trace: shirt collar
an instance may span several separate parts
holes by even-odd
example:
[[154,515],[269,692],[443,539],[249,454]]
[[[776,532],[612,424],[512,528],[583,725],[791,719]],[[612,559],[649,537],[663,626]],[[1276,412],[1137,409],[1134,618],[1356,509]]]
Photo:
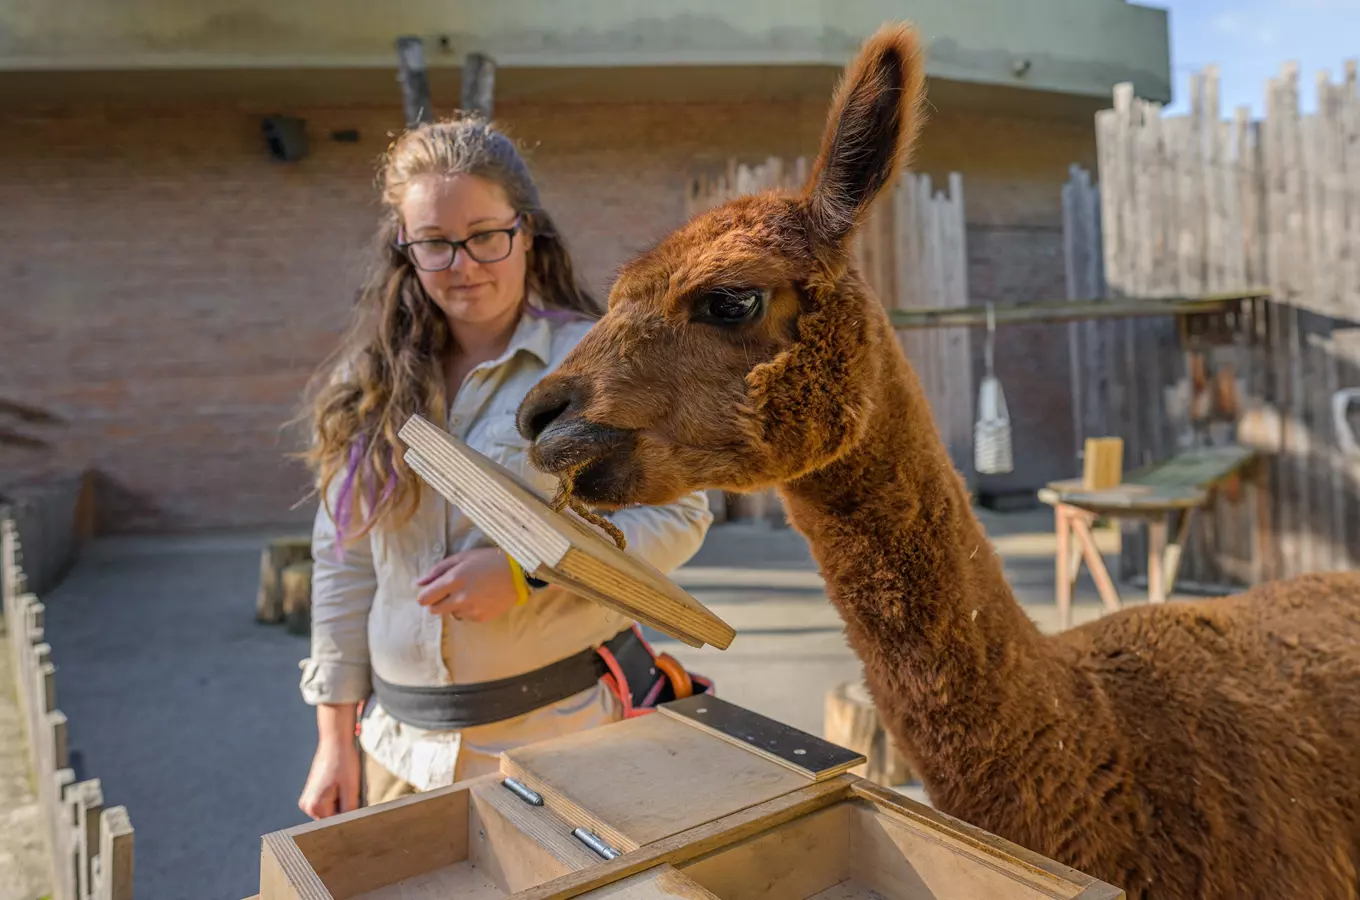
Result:
[[551,356],[553,331],[550,320],[537,314],[543,310],[542,302],[532,291],[527,298],[525,307],[505,352],[501,357],[501,361],[509,360],[518,352],[522,350],[531,354],[543,365],[549,365]]

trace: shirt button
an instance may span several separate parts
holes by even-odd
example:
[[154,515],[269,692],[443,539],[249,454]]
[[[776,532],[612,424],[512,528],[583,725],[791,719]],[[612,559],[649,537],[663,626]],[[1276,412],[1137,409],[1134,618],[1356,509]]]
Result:
[[442,558],[444,551],[444,545],[441,543],[437,543],[434,547],[434,552]]

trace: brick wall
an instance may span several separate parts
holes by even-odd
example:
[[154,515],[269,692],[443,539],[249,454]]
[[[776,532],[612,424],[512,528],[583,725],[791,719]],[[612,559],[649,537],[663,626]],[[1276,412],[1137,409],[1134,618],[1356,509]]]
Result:
[[[0,395],[45,408],[64,423],[27,429],[52,443],[51,451],[0,446],[0,481],[88,463],[98,470],[100,530],[240,526],[308,520],[302,467],[285,459],[283,424],[294,411],[304,381],[338,336],[363,269],[364,250],[374,217],[373,165],[400,119],[393,109],[339,108],[285,110],[307,118],[312,154],[301,163],[276,163],[263,150],[258,109],[26,112],[0,114],[0,205],[9,213],[0,220]],[[599,105],[502,104],[497,113],[527,143],[545,202],[560,223],[586,277],[602,291],[618,264],[682,219],[684,177],[734,156],[750,159],[815,150],[825,104],[803,103]],[[937,114],[926,135],[918,169],[964,172],[970,227],[970,274],[976,298],[1062,295],[1058,190],[1070,161],[1090,162],[1090,130],[1015,120]],[[1065,333],[1056,328],[1010,334],[997,353],[1014,413],[1039,417],[1020,444],[1044,459],[1057,444],[1070,458],[1068,417],[1035,410],[1066,399]],[[332,142],[331,131],[358,128],[359,143]],[[1050,462],[1040,474],[1067,474]]]

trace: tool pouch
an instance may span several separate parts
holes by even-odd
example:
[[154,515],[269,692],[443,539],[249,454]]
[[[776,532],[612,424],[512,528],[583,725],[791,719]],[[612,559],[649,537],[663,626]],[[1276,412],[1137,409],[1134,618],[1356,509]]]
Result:
[[640,628],[635,624],[633,628],[637,640],[627,642],[615,653],[606,646],[597,648],[608,670],[601,679],[620,701],[623,706],[625,719],[653,712],[658,705],[696,694],[715,695],[714,682],[698,674],[689,672],[676,660],[668,654],[657,654],[643,637]]

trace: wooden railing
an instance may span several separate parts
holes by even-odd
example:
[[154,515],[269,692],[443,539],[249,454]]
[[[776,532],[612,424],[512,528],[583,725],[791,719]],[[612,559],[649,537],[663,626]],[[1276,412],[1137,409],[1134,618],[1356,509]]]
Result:
[[[52,650],[44,637],[44,604],[29,589],[16,507],[0,507],[0,586],[3,590],[4,614],[19,703],[33,769],[36,774],[39,805],[53,867],[51,900],[130,900],[133,896],[133,829],[124,806],[105,807],[99,779],[77,782],[69,761],[67,717],[57,708]],[[54,565],[35,558],[35,567],[47,571]]]

